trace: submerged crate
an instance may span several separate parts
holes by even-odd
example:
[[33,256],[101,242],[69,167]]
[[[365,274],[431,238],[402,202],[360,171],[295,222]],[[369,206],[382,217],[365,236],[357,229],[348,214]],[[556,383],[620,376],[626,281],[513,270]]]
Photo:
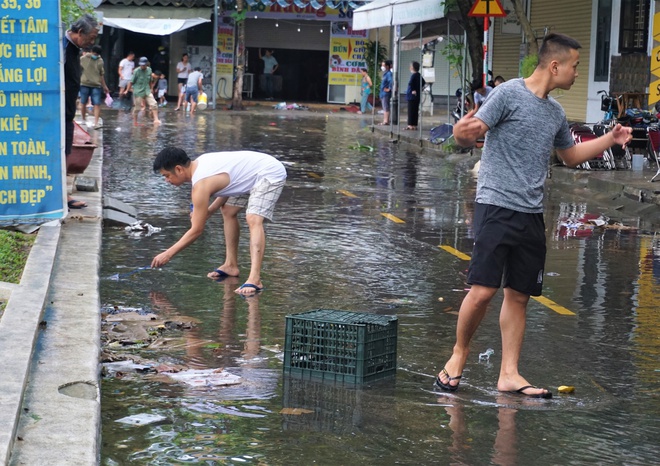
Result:
[[382,315],[323,309],[318,309],[302,313],[286,316],[284,372],[289,375],[340,382],[355,383],[369,382],[394,375],[396,370],[397,330],[397,316]]

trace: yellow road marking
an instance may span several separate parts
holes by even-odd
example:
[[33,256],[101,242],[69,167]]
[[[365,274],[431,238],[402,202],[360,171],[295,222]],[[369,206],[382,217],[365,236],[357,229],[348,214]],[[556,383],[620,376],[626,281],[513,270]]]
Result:
[[[575,313],[564,307],[547,298],[542,296],[536,297],[532,296],[531,298],[543,305],[556,312],[563,315],[576,315]],[[439,248],[463,260],[470,260],[470,256],[461,252],[450,246],[446,245],[440,245]]]
[[381,215],[390,220],[396,223],[405,223],[405,221],[391,214],[387,213],[381,213]]
[[547,307],[556,312],[563,315],[576,315],[575,313],[566,308],[543,296],[537,296],[539,297],[532,296],[531,298]]
[[449,253],[459,258],[460,259],[469,261],[471,257],[467,255],[450,246],[446,245],[440,245],[439,247]]
[[323,178],[319,175],[313,172],[307,172],[308,176],[312,177],[313,178],[320,179]]
[[348,191],[344,190],[338,190],[337,192],[344,195],[348,197],[357,198],[358,196]]

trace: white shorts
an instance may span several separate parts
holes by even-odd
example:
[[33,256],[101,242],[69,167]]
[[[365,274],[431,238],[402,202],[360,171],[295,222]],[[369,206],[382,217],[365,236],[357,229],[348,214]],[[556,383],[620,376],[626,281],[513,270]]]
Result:
[[166,89],[159,89],[158,92],[158,98],[162,98],[165,94],[166,93]]
[[283,189],[286,180],[277,181],[272,183],[265,178],[253,187],[249,193],[234,197],[229,197],[226,204],[230,206],[245,208],[247,205],[246,214],[255,214],[263,217],[272,222],[275,205]]

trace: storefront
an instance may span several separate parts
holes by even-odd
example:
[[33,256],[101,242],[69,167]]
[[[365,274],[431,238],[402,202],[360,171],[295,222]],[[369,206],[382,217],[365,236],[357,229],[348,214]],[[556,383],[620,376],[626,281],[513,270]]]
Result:
[[[366,66],[363,55],[367,31],[351,31],[352,10],[331,9],[328,5],[312,2],[302,7],[292,4],[284,8],[276,3],[270,6],[258,2],[249,7],[245,24],[246,66],[244,82],[244,89],[248,97],[260,98],[265,97],[263,62],[259,57],[267,49],[271,50],[279,65],[274,77],[275,97],[282,101],[324,102],[347,103],[358,99],[361,76],[359,69]],[[231,35],[233,27],[228,11],[218,25],[218,68],[219,96],[229,98],[229,94],[223,93],[224,83],[233,81],[233,69],[229,65],[233,60],[232,52],[236,37]]]

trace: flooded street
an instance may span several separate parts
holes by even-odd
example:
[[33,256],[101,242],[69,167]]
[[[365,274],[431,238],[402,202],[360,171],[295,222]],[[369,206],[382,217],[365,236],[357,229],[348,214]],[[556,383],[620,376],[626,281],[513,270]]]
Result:
[[[638,217],[621,219],[631,229],[577,226],[571,221],[601,214],[599,203],[574,197],[565,187],[550,185],[546,198],[548,253],[543,299],[530,301],[520,372],[533,383],[553,390],[553,400],[526,399],[496,392],[501,350],[498,320],[501,292],[496,297],[473,341],[460,390],[453,394],[433,393],[432,381],[451,353],[458,310],[466,291],[465,274],[472,245],[471,220],[476,181],[469,171],[475,160],[438,157],[372,134],[364,121],[353,115],[285,111],[270,114],[207,112],[192,118],[167,110],[157,131],[149,125],[132,128],[129,114],[106,112],[104,124],[104,193],[138,209],[139,219],[163,230],[150,236],[130,236],[120,227],[104,228],[100,299],[105,310],[129,308],[156,314],[159,318],[193,322],[192,326],[167,331],[152,344],[114,350],[119,354],[134,354],[154,363],[197,369],[223,369],[242,378],[241,384],[222,387],[192,387],[157,373],[122,372],[102,379],[102,464],[301,464],[347,465],[352,464],[651,464],[658,461],[660,430],[660,234]],[[190,184],[176,189],[151,170],[154,154],[168,145],[177,145],[192,155],[215,151],[247,149],[270,153],[287,165],[288,179],[275,211],[275,222],[266,226],[267,242],[262,275],[265,291],[245,299],[232,291],[247,278],[249,264],[247,228],[243,216],[239,258],[242,276],[216,283],[205,276],[225,260],[221,215],[210,218],[203,236],[161,269],[133,272],[174,243],[189,227]],[[397,376],[358,388],[283,377],[282,364],[286,315],[322,308],[398,316]],[[164,416],[160,423],[138,426],[115,422],[138,413]],[[557,394],[559,385],[575,386],[573,394]],[[494,352],[488,359],[478,357],[490,347]]]

